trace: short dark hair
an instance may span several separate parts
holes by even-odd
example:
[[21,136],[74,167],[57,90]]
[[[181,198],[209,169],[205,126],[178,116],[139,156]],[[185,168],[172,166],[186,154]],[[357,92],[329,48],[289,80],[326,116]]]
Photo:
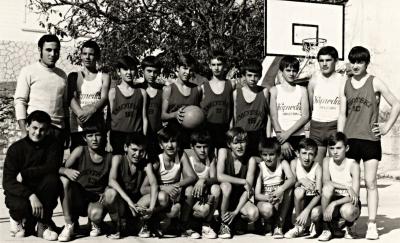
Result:
[[189,67],[194,69],[196,66],[197,62],[195,58],[191,55],[187,53],[179,55],[178,56],[176,62],[177,66],[179,67],[184,66]]
[[314,151],[315,152],[315,156],[318,151],[318,146],[317,144],[313,139],[309,138],[304,138],[300,140],[299,145],[299,152],[301,148],[302,149],[306,149],[306,150],[310,149]]
[[354,46],[350,51],[348,55],[348,58],[351,63],[361,62],[365,62],[367,64],[371,63],[370,62],[370,53],[368,49],[364,47],[360,46]]
[[125,145],[128,146],[132,144],[134,144],[138,146],[142,146],[143,148],[147,147],[147,140],[144,134],[140,132],[131,132],[127,137],[125,141]]
[[206,144],[210,144],[211,140],[211,136],[209,132],[207,130],[203,129],[199,130],[197,130],[193,132],[192,133],[190,136],[190,142],[193,147],[196,143]]
[[226,138],[227,144],[229,144],[235,141],[235,137],[236,138],[239,140],[243,140],[247,142],[247,132],[245,131],[240,127],[234,127],[230,129],[226,132]]
[[269,149],[274,150],[276,154],[280,155],[281,151],[281,146],[279,142],[276,137],[272,137],[270,138],[261,138],[258,145],[258,149],[261,153],[261,150],[265,149]]
[[259,74],[261,77],[262,71],[262,66],[261,62],[255,59],[249,59],[244,61],[241,67],[241,71],[243,75],[245,75],[247,71]]
[[328,55],[332,57],[335,61],[338,60],[338,53],[336,49],[337,48],[335,48],[331,46],[325,46],[321,48],[318,52],[317,56],[317,60],[319,60],[319,57],[322,55]]
[[131,69],[135,71],[136,74],[138,71],[138,69],[139,61],[134,57],[129,56],[125,55],[118,59],[117,63],[116,64],[116,68],[119,69],[123,68],[124,69]]
[[210,61],[215,59],[222,62],[224,64],[226,64],[227,60],[225,53],[221,50],[214,50],[210,53],[210,57],[209,59]]
[[81,47],[81,51],[85,48],[89,48],[93,49],[95,54],[96,58],[100,58],[101,54],[101,51],[99,46],[96,42],[92,40],[88,40],[83,43]]
[[168,142],[169,140],[178,141],[178,136],[179,138],[180,134],[179,130],[172,126],[168,125],[165,127],[164,127],[158,131],[157,136],[160,143],[163,142]]
[[299,61],[296,57],[290,56],[284,56],[281,60],[279,64],[279,70],[282,71],[286,68],[290,67],[291,68],[296,69],[294,70],[299,71],[300,65]]
[[153,68],[161,69],[162,66],[160,60],[155,56],[147,56],[142,60],[141,65],[141,66],[143,70],[147,67],[155,67]]
[[43,35],[39,40],[38,43],[38,47],[41,49],[43,49],[44,43],[47,42],[55,42],[57,43],[59,48],[61,47],[60,41],[58,37],[55,35],[49,34],[45,34],[47,35]]
[[328,142],[328,146],[333,146],[337,143],[339,142],[343,142],[344,146],[347,146],[348,144],[347,136],[343,133],[341,132],[337,132],[337,133],[330,136],[329,135]]
[[51,118],[49,114],[43,111],[39,110],[36,110],[31,113],[30,113],[26,119],[26,123],[28,126],[34,121],[45,124],[49,126],[51,123]]

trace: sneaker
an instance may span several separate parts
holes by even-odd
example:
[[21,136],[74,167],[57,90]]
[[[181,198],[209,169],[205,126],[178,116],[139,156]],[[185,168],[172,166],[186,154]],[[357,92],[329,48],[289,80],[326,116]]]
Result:
[[328,240],[332,239],[332,234],[330,230],[323,230],[321,234],[318,238],[318,241],[330,241]]
[[217,234],[215,232],[210,226],[211,225],[203,225],[202,228],[202,237],[209,239],[213,239],[217,238]]
[[340,222],[331,222],[331,232],[333,237],[336,238],[343,238],[345,234],[345,232],[340,228],[339,223]]
[[300,237],[304,235],[304,231],[305,231],[303,226],[295,225],[295,226],[284,234],[284,238],[295,238]]
[[197,232],[191,229],[188,229],[184,231],[183,232],[182,236],[185,237],[189,237],[193,239],[200,239],[201,237],[201,235]]
[[276,239],[283,239],[284,237],[282,232],[282,228],[281,227],[277,227],[274,229],[273,238]]
[[58,241],[63,242],[71,241],[73,239],[74,233],[74,225],[73,223],[71,224],[65,224],[65,226],[62,231],[58,237]]
[[224,224],[221,224],[219,232],[218,237],[222,239],[230,239],[232,237],[231,232],[231,231],[228,225]]
[[13,237],[20,238],[25,237],[25,230],[24,225],[26,220],[24,219],[23,219],[19,221],[15,221],[11,216],[10,219],[10,236]]
[[118,230],[117,232],[110,234],[106,236],[108,239],[117,240],[117,239],[121,239],[121,234]]
[[49,241],[54,241],[58,239],[58,234],[48,225],[41,222],[38,222],[37,225],[37,236]]
[[265,224],[264,233],[265,236],[272,236],[273,232],[271,224]]
[[150,231],[147,224],[144,224],[140,230],[138,234],[139,237],[142,238],[149,238],[150,236]]
[[368,222],[368,226],[366,234],[366,239],[373,240],[379,239],[379,237],[377,229],[376,223],[374,223],[370,222],[369,224]]
[[91,225],[92,227],[90,232],[90,236],[92,237],[96,237],[100,235],[101,235],[101,230],[100,226],[92,222],[91,221]]
[[354,239],[358,238],[358,236],[355,229],[355,225],[351,226],[345,226],[344,229],[345,235],[344,233],[344,238],[347,239]]

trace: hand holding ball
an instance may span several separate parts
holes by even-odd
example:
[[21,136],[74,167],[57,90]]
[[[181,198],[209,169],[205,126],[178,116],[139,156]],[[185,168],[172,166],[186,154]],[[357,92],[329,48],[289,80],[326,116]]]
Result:
[[183,112],[183,118],[181,123],[184,127],[189,129],[193,129],[197,127],[202,124],[205,118],[205,114],[203,110],[200,107],[192,105],[190,106],[188,106],[184,107]]

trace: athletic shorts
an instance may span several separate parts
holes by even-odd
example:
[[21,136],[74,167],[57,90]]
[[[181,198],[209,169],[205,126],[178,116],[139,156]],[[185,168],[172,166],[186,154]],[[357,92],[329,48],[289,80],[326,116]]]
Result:
[[[333,218],[337,219],[341,218],[340,209],[342,205],[338,205],[340,206],[336,206],[332,214]],[[336,196],[333,196],[331,201],[334,201],[339,199],[343,197],[344,196],[340,196],[334,195]],[[362,201],[358,200],[357,207],[359,210],[359,211],[361,214],[361,202]],[[352,222],[355,222],[357,220],[360,215],[359,213],[357,218]]]
[[322,122],[311,120],[310,125],[310,134],[309,138],[313,139],[317,144],[319,146],[327,146],[329,137],[332,135],[336,134],[337,130],[337,121],[326,122]]
[[212,139],[213,147],[218,149],[221,148],[227,148],[226,135],[226,133],[229,129],[229,124],[220,124],[210,123],[206,123],[206,128],[210,134],[210,135]]
[[258,156],[259,154],[258,145],[261,139],[266,136],[265,128],[254,131],[247,131],[247,145],[246,149],[248,154],[252,156]]
[[85,190],[79,183],[75,182],[70,182],[70,189],[71,207],[71,211],[72,215],[77,216],[83,216],[83,217],[87,216],[88,208],[89,203],[94,203],[99,201],[100,197],[100,195],[96,193]]
[[245,190],[243,185],[238,185],[230,184],[232,185],[232,189],[231,194],[229,198],[229,202],[228,211],[233,211],[236,209],[242,195]]
[[359,163],[361,159],[364,161],[375,159],[379,161],[382,159],[382,153],[381,142],[380,140],[376,141],[367,140],[350,138],[348,141],[349,149],[347,153],[346,152],[346,157],[356,160]]

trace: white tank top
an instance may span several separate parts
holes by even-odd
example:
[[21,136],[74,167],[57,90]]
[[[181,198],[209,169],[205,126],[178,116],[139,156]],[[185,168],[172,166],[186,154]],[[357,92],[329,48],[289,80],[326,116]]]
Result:
[[266,165],[264,161],[261,161],[259,164],[262,182],[263,184],[263,188],[262,192],[265,193],[272,193],[279,185],[283,184],[284,179],[284,175],[282,167],[281,162],[278,162],[275,171],[271,171]]
[[[77,101],[81,108],[98,102],[101,98],[102,78],[102,73],[98,72],[95,79],[90,81],[87,80],[83,77],[82,72],[78,72],[78,80],[83,80],[81,86],[77,86],[77,92],[78,96]],[[78,132],[82,131],[82,127],[78,125],[77,116],[71,110],[70,120],[70,124],[71,132]]]
[[[333,182],[334,182],[347,186],[352,186],[351,165],[352,167],[353,160],[346,158],[343,161],[340,165],[337,165],[333,160],[333,158],[329,158],[329,170],[332,183]],[[348,195],[348,194],[347,190],[339,189],[335,189],[336,194],[342,195],[344,196]]]
[[191,163],[192,167],[194,171],[197,175],[199,179],[206,179],[210,178],[210,163],[208,159],[207,160],[204,170],[200,172],[196,171],[195,168],[196,158],[193,156],[189,156],[189,159]]
[[165,185],[166,184],[173,184],[179,182],[179,181],[181,177],[181,164],[179,160],[179,156],[177,154],[175,160],[175,161],[171,169],[167,170],[168,169],[165,169],[163,154],[159,154],[159,158],[160,164],[159,172],[161,179],[161,183]]
[[[292,126],[300,119],[302,114],[301,109],[301,87],[297,84],[294,91],[288,91],[283,88],[281,84],[276,86],[277,92],[277,96],[276,100],[278,115],[278,121],[282,129],[286,131]],[[292,134],[297,136],[304,135],[304,129],[302,126],[299,130]]]
[[[311,168],[309,172],[306,171],[302,165],[302,164],[299,158],[297,158],[296,161],[296,174],[297,180],[304,179],[302,178],[307,178],[313,182],[314,183],[316,183],[316,172],[317,164],[315,161]],[[307,196],[312,196],[316,195],[316,191],[315,190],[311,191],[312,190],[307,190],[306,193]]]
[[340,90],[341,86],[344,81],[344,77],[340,74],[335,72],[328,78],[324,77],[321,72],[317,72],[312,78],[315,82],[314,92],[313,97],[313,103],[312,120],[322,122],[329,122],[338,120],[340,104]]

